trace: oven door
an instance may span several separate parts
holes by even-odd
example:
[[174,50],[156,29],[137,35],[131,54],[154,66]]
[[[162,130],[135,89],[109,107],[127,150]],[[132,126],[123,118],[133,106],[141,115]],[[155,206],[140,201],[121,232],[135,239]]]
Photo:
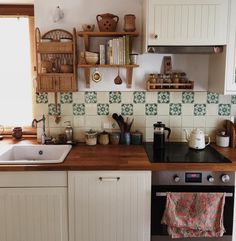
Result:
[[[224,214],[224,218],[223,222],[226,231],[223,237],[219,238],[210,238],[208,239],[212,241],[232,241],[233,219],[234,197],[234,187],[230,186],[224,187],[226,186],[158,186],[153,185],[152,188],[151,216],[151,231],[152,241],[164,241],[173,240],[168,235],[167,230],[167,226],[161,224],[161,220],[164,212],[166,201],[166,196],[157,196],[157,193],[164,192],[220,192],[233,193],[232,197],[226,197],[225,199]],[[199,241],[201,240],[206,241],[208,238],[194,238],[193,241]],[[178,239],[178,241],[186,241],[186,237],[185,239]]]

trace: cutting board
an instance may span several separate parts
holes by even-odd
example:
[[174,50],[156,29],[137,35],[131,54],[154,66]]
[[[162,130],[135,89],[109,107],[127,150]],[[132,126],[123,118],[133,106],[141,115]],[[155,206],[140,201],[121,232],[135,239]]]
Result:
[[228,120],[226,120],[224,126],[228,135],[230,136],[230,147],[234,148],[236,144],[236,130],[235,132],[236,127],[234,123],[232,121]]

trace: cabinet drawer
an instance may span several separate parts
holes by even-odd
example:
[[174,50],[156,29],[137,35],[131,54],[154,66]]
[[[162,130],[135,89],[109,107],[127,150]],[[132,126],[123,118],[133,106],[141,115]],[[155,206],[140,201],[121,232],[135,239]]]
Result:
[[0,187],[66,187],[67,185],[67,172],[61,171],[54,172],[52,171],[47,171],[49,172],[43,171],[27,171],[23,172],[0,172]]

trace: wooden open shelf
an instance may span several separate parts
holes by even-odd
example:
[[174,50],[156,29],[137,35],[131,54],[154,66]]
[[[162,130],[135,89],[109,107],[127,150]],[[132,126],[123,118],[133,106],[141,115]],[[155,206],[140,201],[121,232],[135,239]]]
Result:
[[99,65],[101,64],[96,65],[80,64],[79,63],[79,67],[84,69],[84,75],[86,83],[86,88],[90,88],[90,68],[126,68],[126,84],[127,88],[131,88],[132,84],[133,67],[134,68],[139,67],[139,65]]
[[78,34],[78,36],[83,37],[87,36],[90,37],[121,37],[125,35],[127,35],[135,37],[139,36],[139,33],[137,32],[90,32],[81,31],[77,32]]
[[150,91],[171,91],[169,90],[174,91],[180,91],[193,90],[194,86],[194,81],[190,81],[187,83],[150,83],[148,80],[147,82],[147,90]]

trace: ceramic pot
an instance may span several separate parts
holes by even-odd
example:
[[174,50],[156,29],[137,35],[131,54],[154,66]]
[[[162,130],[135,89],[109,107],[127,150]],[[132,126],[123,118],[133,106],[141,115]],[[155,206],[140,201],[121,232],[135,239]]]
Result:
[[119,17],[115,15],[108,13],[104,14],[98,14],[96,17],[99,29],[102,32],[115,32],[116,30],[117,24],[119,20]]
[[92,130],[93,129],[89,130],[88,132],[85,132],[85,140],[87,145],[96,145],[97,143],[97,132]]
[[110,134],[110,143],[114,145],[115,145],[119,144],[120,140],[120,133],[118,132],[113,132],[111,133]]
[[124,132],[126,133],[121,133],[120,138],[120,144],[126,145],[130,145],[131,143],[131,136],[130,132]]
[[12,137],[14,137],[16,139],[21,139],[22,137],[22,128],[20,127],[15,127],[12,132]]
[[134,32],[136,30],[135,25],[135,17],[136,19],[135,15],[131,14],[128,14],[124,16],[124,31],[127,32]]
[[98,139],[98,140],[100,144],[105,145],[109,144],[109,134],[107,132],[103,131],[103,132],[99,134]]

